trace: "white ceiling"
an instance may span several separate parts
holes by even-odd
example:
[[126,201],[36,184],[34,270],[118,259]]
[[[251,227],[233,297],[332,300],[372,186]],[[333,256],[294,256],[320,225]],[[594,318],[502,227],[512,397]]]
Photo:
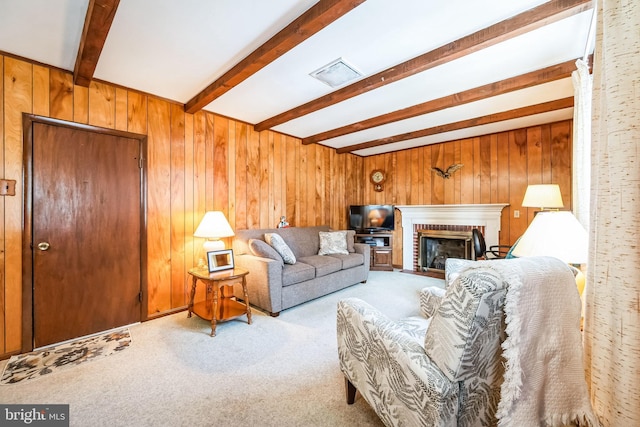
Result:
[[[205,106],[205,110],[254,124],[258,123],[336,90],[310,77],[310,73],[341,56],[367,77],[545,3],[541,0],[399,0],[367,0]],[[94,73],[94,78],[186,103],[215,80],[318,2],[313,0],[121,0]],[[415,105],[582,57],[593,50],[588,43],[593,10],[587,10],[468,55],[273,127],[277,131],[301,138],[307,137]],[[0,51],[24,57],[73,72],[89,0],[0,0]],[[573,92],[570,77],[321,141],[323,145],[338,148],[572,96]],[[354,151],[364,156],[572,118],[572,107],[560,110]]]

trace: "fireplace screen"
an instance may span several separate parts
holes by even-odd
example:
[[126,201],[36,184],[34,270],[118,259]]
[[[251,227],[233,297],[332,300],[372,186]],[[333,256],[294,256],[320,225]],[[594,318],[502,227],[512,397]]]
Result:
[[472,259],[472,233],[465,231],[431,230],[418,231],[418,270],[424,272],[435,272],[444,273],[445,267],[445,262],[447,258],[453,258]]

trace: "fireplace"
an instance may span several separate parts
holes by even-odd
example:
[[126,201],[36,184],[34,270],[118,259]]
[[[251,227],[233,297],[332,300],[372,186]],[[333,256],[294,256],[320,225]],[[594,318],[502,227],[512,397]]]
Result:
[[452,258],[473,259],[472,240],[472,231],[440,230],[420,230],[418,233],[418,257],[417,268],[418,272],[437,273],[439,276],[444,274],[446,258]]
[[[422,230],[434,230],[464,232],[469,232],[470,237],[472,228],[478,228],[483,234],[487,246],[498,245],[502,210],[508,204],[463,204],[459,205],[395,205],[401,214],[402,234],[402,270],[412,272],[421,272],[421,267],[418,262],[419,256],[419,243],[418,233]],[[468,255],[460,258],[472,257]],[[468,245],[472,247],[471,240]]]

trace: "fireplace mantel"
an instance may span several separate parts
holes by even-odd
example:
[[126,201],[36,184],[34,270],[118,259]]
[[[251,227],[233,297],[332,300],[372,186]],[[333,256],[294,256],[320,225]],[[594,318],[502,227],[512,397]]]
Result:
[[484,236],[487,247],[499,244],[499,235],[502,209],[509,204],[460,204],[458,205],[396,205],[395,207],[400,210],[402,219],[403,252],[403,270],[413,270],[413,248],[406,244],[413,246],[414,224],[458,225],[473,226],[484,226]]

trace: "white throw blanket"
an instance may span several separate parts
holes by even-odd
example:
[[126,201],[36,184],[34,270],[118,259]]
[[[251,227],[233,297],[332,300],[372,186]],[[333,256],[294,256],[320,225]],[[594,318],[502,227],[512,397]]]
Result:
[[595,426],[599,425],[592,410],[583,368],[582,340],[580,328],[581,303],[573,275],[568,266],[555,258],[541,257],[537,258],[520,258],[518,263],[498,263],[493,267],[500,270],[508,284],[505,306],[507,339],[503,342],[504,355],[506,362],[505,377],[501,392],[501,399],[497,411],[498,425],[503,427],[550,426],[578,425],[583,426]]

